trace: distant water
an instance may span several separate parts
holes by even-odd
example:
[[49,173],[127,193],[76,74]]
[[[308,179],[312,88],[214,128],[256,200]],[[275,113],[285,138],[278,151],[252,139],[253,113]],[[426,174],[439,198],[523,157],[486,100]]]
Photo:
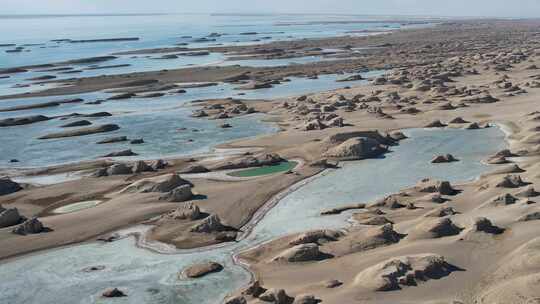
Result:
[[[279,15],[247,16],[176,15],[137,15],[133,16],[39,16],[32,18],[28,16],[18,17],[0,17],[0,44],[18,44],[31,52],[8,53],[4,51],[11,48],[0,48],[0,67],[7,67],[37,64],[110,54],[110,53],[135,49],[162,47],[170,47],[180,43],[188,43],[190,47],[202,47],[218,44],[242,44],[308,38],[330,37],[338,35],[344,35],[351,31],[373,30],[384,31],[401,27],[400,23],[391,22],[369,23],[340,23],[328,24],[308,23],[314,20],[347,20],[351,18],[326,16]],[[139,41],[76,44],[51,42],[57,39],[100,39],[122,37],[139,37]],[[194,39],[206,37],[212,33],[224,34],[214,38],[216,42],[193,43]],[[255,35],[240,35],[249,32],[260,33]],[[299,25],[282,26],[291,23]],[[31,46],[23,46],[29,44],[38,44]],[[181,38],[188,35],[192,38]],[[177,66],[183,64],[178,61]]]
[[[180,44],[190,48],[223,45],[259,44],[273,41],[353,35],[366,35],[402,28],[402,22],[381,22],[365,17],[351,21],[351,17],[337,16],[267,15],[248,16],[226,15],[149,15],[109,16],[0,16],[0,44],[16,44],[12,46],[0,47],[0,68],[41,64],[108,55],[118,52],[147,48],[170,47]],[[272,99],[334,89],[349,85],[358,85],[366,82],[336,83],[337,75],[321,75],[319,79],[291,78],[291,82],[266,89],[245,92],[242,96],[230,84],[220,84],[214,87],[193,89],[182,95],[168,95],[158,98],[141,98],[104,103],[100,105],[70,104],[59,107],[0,113],[0,119],[33,115],[51,116],[108,111],[115,115],[109,118],[91,119],[94,124],[117,123],[122,129],[113,133],[44,141],[35,139],[47,133],[60,131],[59,126],[72,120],[55,120],[24,126],[0,128],[0,167],[36,167],[92,159],[116,150],[131,148],[143,158],[165,157],[205,152],[217,144],[236,139],[275,132],[276,126],[261,121],[260,114],[227,120],[234,128],[222,130],[218,125],[223,122],[188,117],[193,108],[187,106],[190,100],[229,97]],[[99,63],[70,65],[68,71],[48,71],[44,68],[13,74],[6,78],[0,78],[0,96],[44,90],[54,85],[36,85],[30,78],[51,76],[62,79],[190,67],[205,65],[277,66],[308,63],[333,59],[320,56],[309,56],[289,59],[229,61],[224,54],[214,52],[204,56],[179,56],[175,59],[158,59],[163,54],[118,56],[113,60]],[[135,147],[125,143],[96,146],[95,142],[106,137],[118,135],[145,139],[145,144]],[[0,108],[63,99],[67,97],[47,97],[43,98],[0,100]],[[53,40],[66,39],[79,40],[112,38],[140,38],[136,41],[74,43]],[[111,96],[101,92],[68,96],[93,101]],[[366,77],[380,75],[379,71],[364,73]],[[216,40],[202,43],[193,41],[201,38]],[[21,53],[5,52],[21,47]],[[19,163],[10,163],[10,159],[19,159]],[[119,67],[99,69],[110,65]]]

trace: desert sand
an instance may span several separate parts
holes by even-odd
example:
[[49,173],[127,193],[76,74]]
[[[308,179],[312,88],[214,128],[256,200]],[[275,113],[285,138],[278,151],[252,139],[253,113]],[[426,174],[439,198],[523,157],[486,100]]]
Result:
[[[278,68],[198,68],[79,79],[61,87],[25,95],[30,96],[60,95],[135,86],[144,91],[155,90],[156,80],[161,85],[198,81],[226,81],[249,84],[266,83],[291,76],[356,71],[360,68],[388,68],[386,75],[370,80],[369,84],[320,93],[268,101],[249,101],[214,100],[199,102],[197,110],[205,110],[210,115],[199,119],[218,119],[217,115],[243,115],[249,110],[265,113],[282,128],[275,134],[227,143],[218,148],[243,149],[240,154],[201,156],[166,160],[167,165],[155,162],[127,164],[110,160],[50,168],[32,173],[40,175],[81,170],[86,175],[83,179],[46,186],[20,184],[22,188],[0,197],[3,208],[15,208],[27,219],[36,218],[49,230],[36,233],[31,228],[25,236],[12,233],[11,228],[0,229],[0,258],[6,260],[40,250],[99,239],[114,241],[113,231],[140,223],[155,225],[147,237],[183,248],[196,248],[234,240],[249,232],[249,221],[275,194],[342,161],[364,160],[384,154],[390,146],[406,140],[399,130],[424,127],[475,129],[499,125],[507,132],[508,149],[485,160],[494,170],[471,182],[454,184],[433,180],[418,181],[417,185],[375,202],[351,202],[353,224],[343,231],[311,231],[278,239],[241,253],[237,258],[249,266],[256,279],[249,288],[232,293],[226,303],[425,303],[536,303],[540,298],[538,289],[540,260],[537,220],[540,210],[536,202],[540,185],[538,170],[540,135],[540,73],[539,22],[483,20],[449,22],[430,28],[399,31],[385,35],[362,38],[338,38],[281,42],[263,47],[287,49],[346,46],[350,48],[377,46],[353,59]],[[275,162],[279,159],[303,161],[289,172],[238,180],[219,179],[222,170],[247,168]],[[54,209],[88,199],[104,201],[96,207],[67,214],[53,214]],[[240,49],[228,48],[220,51],[242,54],[264,53],[251,46]],[[442,161],[459,161],[459,155],[455,159],[442,155]]]

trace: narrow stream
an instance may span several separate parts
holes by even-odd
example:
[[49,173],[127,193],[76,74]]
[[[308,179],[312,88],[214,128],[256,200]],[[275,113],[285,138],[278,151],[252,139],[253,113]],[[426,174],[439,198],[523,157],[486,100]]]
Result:
[[[323,210],[346,205],[355,202],[367,202],[413,185],[422,178],[429,177],[457,182],[470,180],[489,170],[489,166],[481,163],[482,159],[506,146],[503,132],[497,127],[477,130],[445,129],[441,130],[415,129],[404,131],[410,138],[404,141],[384,158],[344,163],[341,169],[328,171],[287,195],[256,224],[251,234],[239,242],[220,247],[196,252],[179,250],[168,254],[160,254],[134,246],[134,238],[127,238],[111,243],[94,243],[53,250],[18,259],[0,266],[0,303],[40,303],[45,304],[102,303],[101,292],[108,287],[119,287],[127,293],[128,297],[115,299],[113,303],[202,303],[217,303],[229,293],[246,284],[251,276],[245,269],[232,263],[232,255],[262,243],[288,234],[322,228],[344,228],[351,213],[322,217],[318,214]],[[218,262],[226,266],[224,271],[195,280],[179,278],[178,273],[185,267],[195,263],[210,260]],[[430,163],[433,155],[451,153],[459,158],[460,162],[434,165]],[[86,267],[104,265],[104,270],[92,272],[83,271]]]

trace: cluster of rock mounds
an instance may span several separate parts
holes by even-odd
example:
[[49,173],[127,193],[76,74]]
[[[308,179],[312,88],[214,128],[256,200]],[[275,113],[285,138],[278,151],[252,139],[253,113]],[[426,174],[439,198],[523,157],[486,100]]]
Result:
[[[229,98],[219,103],[211,103],[206,105],[201,109],[195,110],[191,116],[197,118],[208,117],[212,119],[226,119],[239,116],[256,113],[255,108],[247,106],[245,103],[237,99]],[[198,102],[205,102],[203,101],[195,101]]]
[[358,273],[354,280],[354,286],[374,291],[391,291],[401,289],[408,286],[415,286],[423,282],[433,279],[437,279],[447,276],[458,268],[446,262],[445,257],[435,254],[420,254],[416,255],[404,256],[389,259],[368,268]]
[[166,168],[168,164],[162,160],[156,160],[149,163],[142,161],[138,161],[130,164],[126,164],[122,163],[114,164],[106,168],[102,168],[98,170],[91,175],[94,177],[100,177],[118,175],[128,175],[147,172],[154,172]]
[[233,296],[225,300],[225,304],[246,304],[249,302],[254,301],[266,303],[281,304],[317,304],[322,301],[311,294],[302,294],[295,297],[290,296],[284,289],[274,288],[266,288],[262,287],[260,281],[255,281],[241,291],[239,295]]

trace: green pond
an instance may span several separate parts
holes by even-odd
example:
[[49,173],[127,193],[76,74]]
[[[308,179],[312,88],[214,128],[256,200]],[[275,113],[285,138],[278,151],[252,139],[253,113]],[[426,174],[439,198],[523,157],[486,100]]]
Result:
[[228,175],[236,177],[252,177],[273,174],[281,172],[285,172],[294,168],[299,163],[294,161],[285,161],[275,165],[269,166],[265,166],[251,169],[243,170],[230,173]]
[[59,214],[63,214],[75,212],[94,207],[100,204],[102,201],[97,200],[94,200],[90,201],[86,201],[75,203],[58,208],[54,210],[53,209],[53,213]]

